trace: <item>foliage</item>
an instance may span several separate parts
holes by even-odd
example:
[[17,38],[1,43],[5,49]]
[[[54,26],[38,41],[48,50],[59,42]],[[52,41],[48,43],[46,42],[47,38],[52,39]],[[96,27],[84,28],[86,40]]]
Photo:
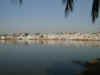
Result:
[[[92,8],[91,12],[92,22],[94,23],[97,18],[98,18],[99,14],[100,1],[100,0],[93,0],[92,7],[90,8]],[[73,11],[74,4],[76,0],[62,0],[63,4],[67,5],[66,6],[65,9],[65,15],[67,16],[69,13]],[[20,5],[24,4],[23,3],[23,0],[18,0]]]
[[[100,0],[93,0],[92,9],[91,13],[92,19],[93,24],[97,18],[98,18],[99,14]],[[72,12],[74,6],[74,2],[77,0],[62,0],[62,2],[66,4],[65,10],[65,14],[68,15],[69,12]]]

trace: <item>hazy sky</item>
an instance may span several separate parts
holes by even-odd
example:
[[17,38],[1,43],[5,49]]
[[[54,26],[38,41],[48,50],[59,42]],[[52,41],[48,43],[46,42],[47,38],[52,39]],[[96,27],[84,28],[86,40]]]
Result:
[[70,14],[68,18],[65,18],[64,15],[64,9],[65,5],[63,5],[61,0],[24,0],[24,2],[21,8],[17,5],[13,3],[11,3],[11,0],[0,0],[0,33],[23,32],[55,32],[59,32],[63,31],[70,32],[68,31],[81,32],[91,32],[100,31],[100,18],[96,20],[96,23],[94,24],[92,24],[91,19],[91,15],[90,15],[92,3],[92,0],[77,0],[77,2],[75,4],[74,12],[71,14]]

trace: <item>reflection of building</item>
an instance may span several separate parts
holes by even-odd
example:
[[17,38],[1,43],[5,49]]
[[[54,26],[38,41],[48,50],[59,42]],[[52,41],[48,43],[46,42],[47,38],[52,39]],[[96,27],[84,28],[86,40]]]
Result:
[[68,47],[92,47],[95,48],[93,47],[100,48],[100,41],[78,41],[72,40],[74,41],[70,40],[0,40],[0,44],[21,44],[34,45],[35,44],[40,45],[44,45],[55,46],[56,45]]

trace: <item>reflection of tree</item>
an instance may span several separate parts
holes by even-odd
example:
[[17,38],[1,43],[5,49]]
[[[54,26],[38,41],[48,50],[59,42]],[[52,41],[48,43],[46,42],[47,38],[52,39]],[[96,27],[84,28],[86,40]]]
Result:
[[79,72],[75,75],[100,75],[100,58],[96,59],[93,59],[95,60],[85,62],[77,61],[73,61],[73,63],[79,64],[83,66],[85,69],[83,72]]
[[44,45],[45,42],[42,40],[41,40],[38,42],[42,45]]

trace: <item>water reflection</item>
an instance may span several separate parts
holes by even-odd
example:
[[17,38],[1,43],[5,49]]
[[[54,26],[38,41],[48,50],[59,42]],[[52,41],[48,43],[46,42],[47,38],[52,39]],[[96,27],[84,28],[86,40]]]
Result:
[[[93,68],[96,72],[97,68],[99,73],[99,70],[100,64],[99,62],[97,66],[92,64],[92,65],[89,63],[95,63],[94,60],[90,62],[89,60],[92,59],[99,58],[100,56],[100,42],[98,41],[79,41],[59,40],[60,41],[56,40],[0,40],[0,75],[79,75],[83,74],[84,75],[88,75],[87,73],[89,73],[89,75],[91,75],[90,73],[89,72],[93,71]],[[72,61],[74,60],[83,60],[81,61]],[[79,47],[77,48],[72,48],[74,47]],[[97,61],[99,59],[96,59],[96,63]],[[92,47],[93,48],[88,48],[88,47]],[[83,61],[87,61],[88,62],[83,62]],[[44,47],[39,47],[42,46]],[[94,48],[95,47],[97,48]]]
[[84,62],[82,61],[73,61],[73,63],[81,65],[83,68],[84,66],[84,70],[81,72],[77,72],[76,75],[100,75],[100,58],[96,58],[98,59],[94,59],[89,61]]
[[38,44],[46,46],[48,45],[51,46],[58,45],[66,47],[91,47],[95,48],[93,47],[100,48],[100,41],[80,41],[66,40],[67,41],[63,40],[0,40],[0,44],[11,44],[15,45],[20,44],[29,45],[36,44],[40,45]]
[[[79,69],[82,69],[78,66],[76,66],[71,63],[63,62],[58,62],[54,63],[49,69],[48,67],[48,75],[75,75],[75,72],[79,71]],[[77,67],[76,69],[74,68]],[[71,64],[72,64],[72,65],[71,66]],[[78,68],[78,69],[77,70],[77,68]]]

